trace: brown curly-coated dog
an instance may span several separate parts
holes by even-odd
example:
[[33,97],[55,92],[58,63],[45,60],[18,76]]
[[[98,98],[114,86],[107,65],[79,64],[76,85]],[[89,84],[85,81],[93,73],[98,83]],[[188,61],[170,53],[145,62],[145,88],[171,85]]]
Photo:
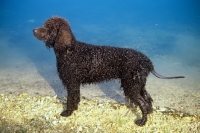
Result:
[[153,65],[150,59],[142,53],[132,49],[125,48],[121,48],[106,46],[99,46],[88,44],[81,42],[77,41],[71,30],[70,26],[67,20],[59,17],[52,17],[45,22],[44,27],[34,29],[33,31],[35,36],[40,40],[43,40],[48,48],[53,48],[56,56],[57,62],[57,69],[59,76],[67,90],[68,95],[67,100],[67,109],[61,113],[61,116],[70,116],[74,110],[78,110],[78,104],[80,101],[80,84],[95,83],[106,81],[113,79],[121,79],[121,86],[124,90],[125,95],[131,102],[139,106],[142,112],[142,118],[135,121],[137,125],[142,126],[146,123],[147,119],[147,114],[152,113],[152,98],[148,93],[145,88],[146,78],[150,72],[159,78],[167,79],[178,78],[184,78],[183,76],[171,77],[165,77],[160,75],[155,72]]

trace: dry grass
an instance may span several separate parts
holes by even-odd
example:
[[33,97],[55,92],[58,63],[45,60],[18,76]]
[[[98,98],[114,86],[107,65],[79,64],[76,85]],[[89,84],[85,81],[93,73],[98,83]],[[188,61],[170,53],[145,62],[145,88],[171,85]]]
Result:
[[69,132],[84,133],[128,133],[139,132],[137,133],[146,132],[167,132],[200,132],[200,116],[189,115],[167,108],[154,109],[154,113],[148,116],[148,121],[144,127],[138,127],[134,122],[137,118],[137,116],[141,116],[139,109],[132,109],[132,111],[123,104],[113,103],[99,99],[93,100],[89,100],[82,98],[79,106],[79,110],[74,112],[72,116],[66,118],[59,115],[63,109],[62,103],[66,102],[65,98],[61,98],[46,96],[42,96],[34,97],[27,94],[22,94],[18,96],[0,94],[0,133],[11,133],[15,132],[19,133],[40,132],[53,133],[57,133],[61,132],[65,133]]

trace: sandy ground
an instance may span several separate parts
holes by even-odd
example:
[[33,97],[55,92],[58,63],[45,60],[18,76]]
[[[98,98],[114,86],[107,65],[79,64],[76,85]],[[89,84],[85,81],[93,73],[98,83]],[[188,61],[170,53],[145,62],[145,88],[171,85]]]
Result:
[[[155,68],[160,74],[168,76],[184,75],[187,78],[183,79],[167,80],[159,79],[155,77],[151,74],[148,78],[146,87],[148,91],[151,95],[154,101],[153,105],[156,107],[168,107],[182,111],[187,113],[200,115],[200,77],[199,79],[200,68],[184,66],[174,58],[168,57],[155,56],[152,60],[154,63]],[[12,60],[8,58],[5,59],[1,57],[1,62],[5,63],[0,67],[0,94],[14,94],[12,95],[20,94],[26,92],[32,96],[39,95],[62,96],[67,95],[66,91],[64,88],[57,75],[55,64],[55,62],[49,60],[45,62],[36,63],[31,61],[27,58],[21,55],[16,53]],[[125,102],[124,98],[123,91],[120,87],[119,81],[115,80],[107,83],[93,85],[89,85],[81,86],[81,95],[86,98],[93,99],[97,97],[114,102]]]

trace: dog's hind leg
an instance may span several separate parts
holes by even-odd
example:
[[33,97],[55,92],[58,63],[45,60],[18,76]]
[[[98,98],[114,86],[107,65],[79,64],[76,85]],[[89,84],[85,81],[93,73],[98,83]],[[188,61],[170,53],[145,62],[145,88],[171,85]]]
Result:
[[[137,73],[133,73],[134,75],[132,76],[136,78],[135,79],[134,81],[137,85],[137,82],[140,87],[141,87],[140,92],[140,96],[142,96],[142,97],[145,101],[147,109],[147,113],[149,114],[152,113],[153,109],[152,108],[152,104],[153,100],[150,95],[146,90],[145,86],[146,84],[146,79],[147,81],[146,77],[148,76],[148,69],[143,69],[145,68],[140,67],[140,69],[138,69]],[[135,75],[137,76],[134,76]]]
[[138,95],[136,97],[138,98],[135,99],[139,106],[142,112],[142,118],[141,119],[137,119],[135,123],[139,126],[141,126],[145,125],[146,121],[147,121],[147,117],[148,111],[146,103],[142,96]]
[[145,124],[147,120],[148,108],[148,104],[145,99],[146,97],[148,100],[147,96],[144,96],[144,98],[141,94],[141,91],[144,91],[144,94],[149,94],[147,93],[146,93],[142,87],[144,87],[144,82],[141,86],[141,82],[139,82],[138,78],[134,80],[131,77],[130,79],[124,78],[125,79],[121,80],[122,86],[124,90],[125,96],[127,96],[135,105],[139,105],[140,108],[142,113],[142,118],[135,121],[137,122],[135,122],[138,126],[142,126],[145,125]]
[[153,100],[148,92],[146,90],[144,85],[141,90],[140,94],[146,102],[147,104],[147,113],[149,114],[153,112],[152,104]]

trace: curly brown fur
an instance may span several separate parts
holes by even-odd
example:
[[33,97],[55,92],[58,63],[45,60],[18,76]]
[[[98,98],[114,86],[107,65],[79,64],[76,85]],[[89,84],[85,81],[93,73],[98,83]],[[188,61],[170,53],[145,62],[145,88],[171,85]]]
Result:
[[142,126],[146,123],[147,119],[147,114],[152,113],[152,99],[145,89],[146,79],[149,73],[151,72],[155,75],[160,78],[183,78],[181,77],[164,77],[160,75],[155,72],[152,63],[148,57],[141,53],[135,50],[126,48],[121,48],[106,46],[97,46],[77,41],[70,28],[68,21],[62,18],[56,17],[52,17],[45,22],[44,27],[34,29],[34,34],[39,40],[43,40],[48,48],[53,48],[56,56],[57,62],[57,70],[60,78],[63,84],[66,88],[68,93],[67,102],[67,109],[60,114],[63,116],[70,116],[73,112],[73,111],[78,109],[78,104],[80,101],[80,84],[88,84],[106,81],[113,79],[121,79],[121,86],[124,90],[125,96],[130,99],[131,102],[139,106],[142,112],[142,118],[136,121],[136,125]]

